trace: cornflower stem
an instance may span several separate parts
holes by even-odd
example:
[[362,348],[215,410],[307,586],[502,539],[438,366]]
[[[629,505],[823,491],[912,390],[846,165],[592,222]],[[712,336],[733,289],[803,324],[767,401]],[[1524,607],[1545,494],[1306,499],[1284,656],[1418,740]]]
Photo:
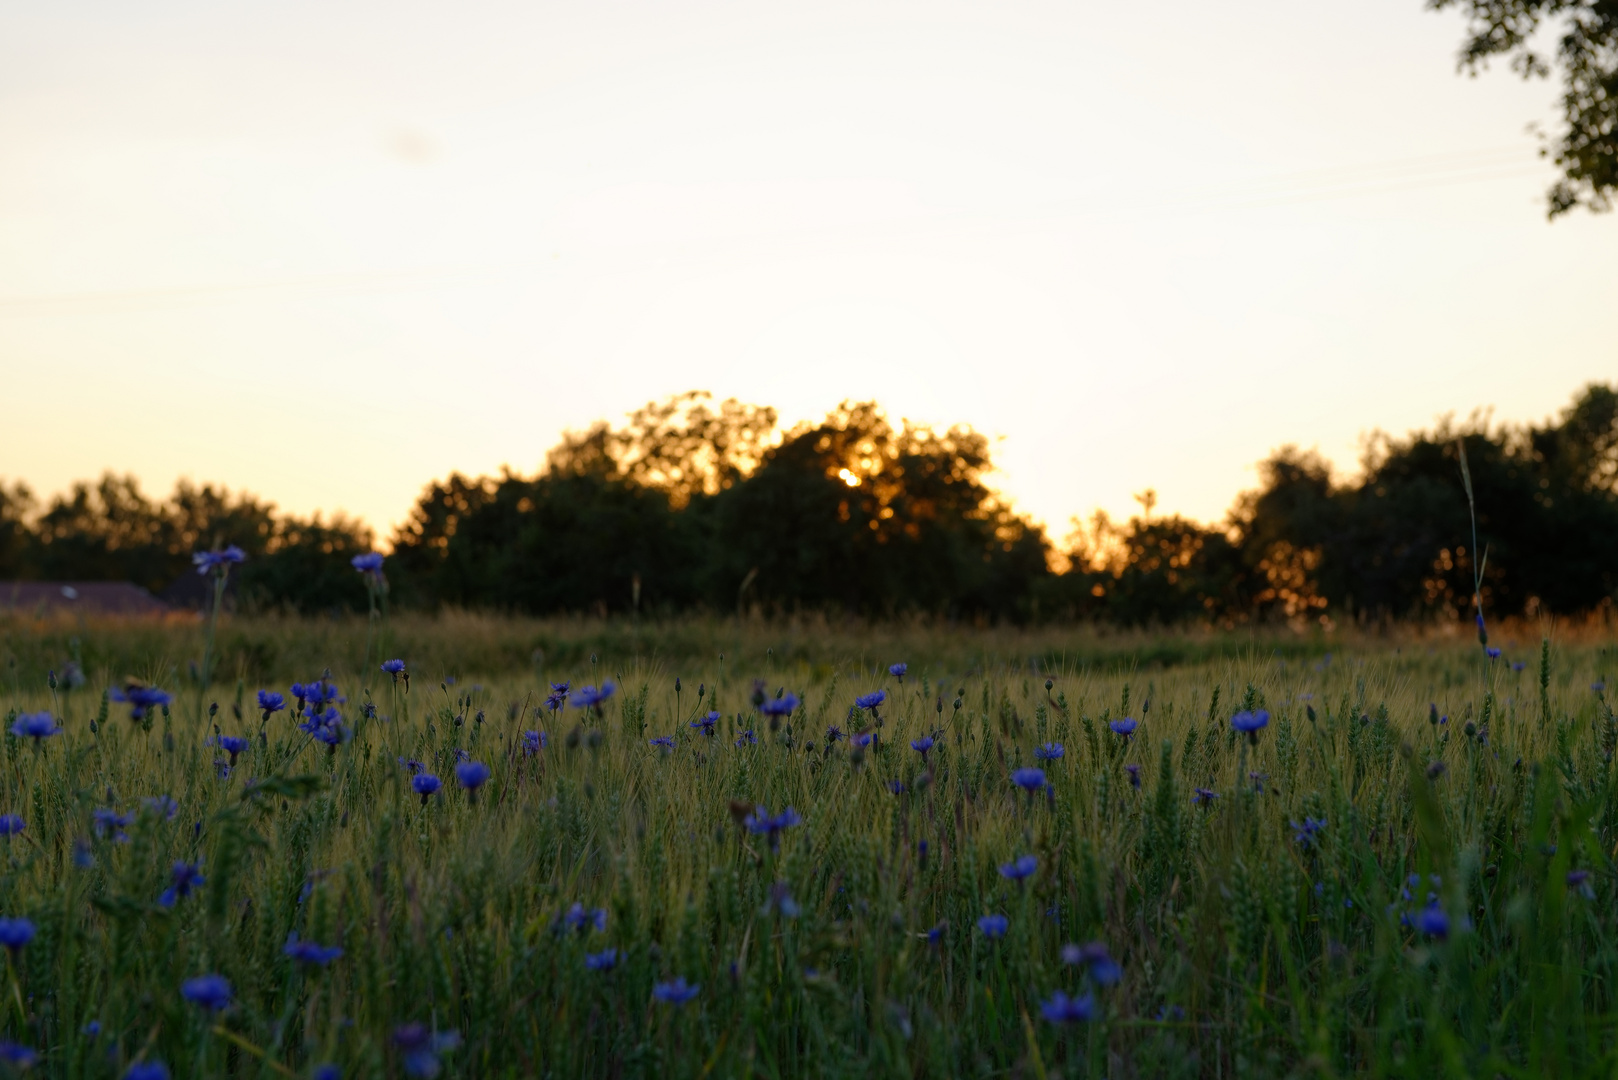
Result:
[[12,995],[15,1003],[20,1024],[27,1025],[27,1012],[20,991],[20,977],[16,967],[16,955],[8,950],[7,955],[8,972],[10,976]]
[[198,699],[198,714],[200,720],[204,707],[204,701],[211,682],[211,671],[216,631],[225,588],[228,571],[215,573],[213,600],[205,640],[204,655],[200,675],[200,685]]
[[[232,1043],[244,1051],[259,1059],[264,1066],[283,1076],[296,1077],[297,1073],[270,1058],[265,1050],[220,1024],[216,1024],[209,1029],[214,1034]],[[196,1075],[204,1075],[200,1072]]]
[[378,609],[377,589],[369,574],[366,574],[366,585],[368,600],[368,610],[366,644],[362,668],[362,686],[364,677],[368,677],[372,662],[372,647],[379,616]]

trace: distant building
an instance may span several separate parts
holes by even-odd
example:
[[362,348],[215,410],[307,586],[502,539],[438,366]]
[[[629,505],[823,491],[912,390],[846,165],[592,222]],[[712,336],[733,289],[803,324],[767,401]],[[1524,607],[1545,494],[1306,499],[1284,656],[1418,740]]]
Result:
[[14,582],[0,582],[0,613],[42,614],[77,613],[97,615],[162,615],[172,609],[144,588],[128,582]]

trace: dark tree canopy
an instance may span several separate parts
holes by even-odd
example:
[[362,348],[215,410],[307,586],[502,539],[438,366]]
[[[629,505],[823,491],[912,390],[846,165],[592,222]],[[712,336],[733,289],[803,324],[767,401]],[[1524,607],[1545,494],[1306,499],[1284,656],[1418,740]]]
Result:
[[[1496,56],[1510,57],[1511,68],[1525,78],[1546,77],[1558,66],[1564,78],[1562,104],[1566,126],[1557,141],[1545,149],[1564,173],[1548,194],[1549,213],[1552,218],[1581,205],[1596,212],[1609,210],[1618,187],[1618,4],[1611,0],[1427,0],[1431,9],[1460,8],[1469,18],[1468,36],[1458,58],[1462,68],[1474,74]],[[1553,61],[1534,46],[1535,34],[1543,28],[1559,34]]]
[[[1375,435],[1357,476],[1341,481],[1317,454],[1283,446],[1260,465],[1260,486],[1240,496],[1224,522],[1209,524],[1144,511],[1122,523],[1099,514],[1070,540],[1057,573],[1044,529],[1013,511],[990,487],[990,442],[969,428],[892,423],[874,403],[845,402],[820,422],[780,430],[772,409],[690,394],[648,404],[617,428],[603,423],[565,437],[534,475],[451,476],[429,485],[394,538],[385,568],[393,602],[419,607],[453,606],[533,613],[834,610],[880,616],[917,612],[977,619],[1083,618],[1124,624],[1433,620],[1470,619],[1474,546],[1459,462],[1463,443],[1477,497],[1479,539],[1487,550],[1482,595],[1489,615],[1613,613],[1618,603],[1618,388],[1593,383],[1558,416],[1539,424],[1491,426],[1480,417],[1398,437]],[[250,556],[232,578],[242,604],[301,611],[364,610],[365,588],[348,561],[373,541],[360,523],[283,515],[251,495],[181,482],[166,500],[148,499],[132,478],[109,475],[41,503],[25,486],[0,484],[0,578],[129,579],[159,590],[172,580],[196,585],[189,558],[194,550],[235,543]]]
[[108,473],[94,483],[79,482],[35,512],[36,500],[24,486],[0,487],[0,578],[63,580],[127,580],[160,594],[179,582],[181,590],[201,596],[206,590],[190,589],[193,552],[233,545],[242,548],[249,558],[233,581],[233,593],[241,599],[310,611],[364,603],[364,590],[345,561],[352,554],[371,549],[372,536],[368,528],[340,516],[329,522],[278,514],[273,504],[220,487],[179,481],[167,500],[148,498],[134,478]]
[[727,401],[712,409],[705,394],[689,394],[641,408],[619,429],[603,424],[566,436],[538,475],[469,480],[458,475],[430,486],[395,541],[395,562],[416,597],[428,601],[532,611],[708,608],[722,610],[757,604],[776,610],[829,606],[872,614],[905,610],[1010,615],[1028,606],[1033,579],[1048,574],[1044,534],[1002,505],[982,479],[990,467],[987,439],[961,426],[943,432],[908,424],[894,428],[873,403],[844,404],[822,423],[779,432],[774,410]]

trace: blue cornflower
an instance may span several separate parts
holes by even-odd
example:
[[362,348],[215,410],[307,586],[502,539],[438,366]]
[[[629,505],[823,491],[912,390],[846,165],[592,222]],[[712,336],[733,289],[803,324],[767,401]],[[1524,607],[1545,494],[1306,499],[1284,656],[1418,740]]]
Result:
[[913,740],[910,745],[915,750],[922,754],[924,761],[928,752],[932,749],[935,744],[935,740],[930,736],[924,736],[917,740]]
[[784,881],[778,881],[771,884],[767,899],[761,914],[769,914],[772,910],[777,911],[786,918],[798,918],[801,914],[801,907],[791,895],[788,883]]
[[316,709],[312,707],[308,710],[304,720],[298,725],[299,730],[312,734],[318,729],[331,723],[340,722],[340,715],[334,707],[328,706],[324,709]]
[[892,779],[886,785],[887,789],[892,793],[896,795],[901,794],[906,790],[903,782],[898,779]]
[[24,819],[19,816],[7,814],[8,815],[0,815],[0,836],[10,836],[23,832],[26,826]]
[[131,705],[130,716],[131,720],[141,720],[150,709],[170,705],[174,699],[171,694],[154,687],[133,686],[120,689],[114,689],[109,696],[113,700]]
[[1093,996],[1088,994],[1077,998],[1071,998],[1057,990],[1049,1000],[1041,1004],[1041,1012],[1044,1019],[1051,1023],[1064,1024],[1093,1021],[1095,1014],[1095,1004]]
[[455,771],[457,780],[461,786],[469,791],[475,791],[489,780],[491,773],[489,766],[480,761],[468,761],[455,765]]
[[380,575],[383,567],[384,556],[376,551],[353,556],[350,561],[352,567],[363,574]]
[[316,711],[333,702],[342,703],[346,701],[337,686],[324,678],[304,684],[293,684],[290,689],[299,702],[300,707],[306,706],[312,711]]
[[286,699],[281,693],[259,690],[257,696],[258,707],[262,713],[262,719],[266,721],[276,712],[283,711],[286,707]]
[[1100,986],[1113,986],[1122,979],[1122,967],[1112,958],[1106,944],[1100,941],[1093,941],[1081,946],[1065,946],[1062,953],[1064,961],[1073,964],[1083,964],[1092,980]]
[[735,741],[735,745],[739,747],[746,745],[757,744],[757,739],[753,729],[748,729],[741,732]]
[[885,700],[887,695],[885,690],[879,689],[870,693],[856,697],[854,704],[857,709],[875,712]]
[[790,716],[800,703],[798,696],[791,693],[786,693],[779,697],[765,702],[759,709],[763,714],[769,716]]
[[1585,869],[1571,870],[1566,877],[1566,881],[1568,888],[1575,890],[1588,901],[1596,898],[1593,888],[1590,882],[1592,875],[1591,871]]
[[342,948],[334,946],[323,946],[315,942],[299,939],[295,932],[290,934],[283,950],[284,954],[297,963],[309,966],[325,966],[342,956],[345,952]]
[[418,773],[412,777],[411,786],[413,791],[421,797],[422,805],[426,805],[429,797],[438,792],[442,785],[441,780],[435,775],[428,773]]
[[160,895],[158,902],[162,907],[173,907],[179,899],[189,896],[192,890],[204,884],[205,880],[201,872],[203,862],[199,859],[194,863],[175,861],[171,871],[173,884]]
[[248,749],[249,743],[247,739],[238,736],[220,735],[215,741],[218,746],[229,754],[230,765],[234,767],[238,755]]
[[696,997],[700,990],[700,985],[689,985],[683,977],[678,977],[672,980],[655,984],[653,988],[653,997],[671,1005],[682,1006]]
[[1289,823],[1294,830],[1294,842],[1307,849],[1315,846],[1319,835],[1326,827],[1327,823],[1325,819],[1315,819],[1307,816],[1301,825],[1294,821]]
[[928,930],[926,936],[929,945],[936,946],[942,942],[948,926],[946,921],[937,924]]
[[419,774],[424,770],[425,766],[423,762],[413,759],[407,759],[399,756],[396,760],[400,766],[408,770],[413,776]]
[[1231,725],[1235,731],[1247,734],[1251,737],[1256,739],[1256,733],[1268,725],[1269,714],[1266,710],[1260,709],[1251,711],[1242,710],[1232,716]]
[[839,739],[844,737],[844,732],[834,724],[827,727],[826,736],[827,745],[835,744]]
[[1415,927],[1423,934],[1441,941],[1447,938],[1450,927],[1450,920],[1441,907],[1434,903],[1419,912],[1415,919]]
[[608,914],[604,908],[586,909],[581,903],[575,902],[562,917],[562,922],[567,928],[577,932],[583,932],[590,929],[600,932],[606,929]]
[[613,695],[616,687],[610,682],[603,682],[599,688],[589,685],[584,686],[573,695],[573,706],[580,709],[599,708],[601,704]]
[[870,746],[874,737],[872,733],[864,732],[855,732],[849,738],[852,746],[858,749],[864,749]]
[[127,842],[129,838],[122,830],[135,820],[135,814],[120,814],[109,808],[97,808],[92,811],[92,824],[97,834],[103,836],[110,835],[115,842]]
[[671,736],[661,736],[648,739],[649,745],[662,748],[666,751],[671,751],[675,749],[676,745],[675,739]]
[[553,713],[563,708],[566,698],[564,694],[553,693],[546,697],[544,704],[547,710]]
[[1129,717],[1109,721],[1109,727],[1114,733],[1124,737],[1126,742],[1138,728],[1138,721]]
[[455,1031],[432,1033],[421,1023],[411,1023],[396,1028],[393,1034],[393,1040],[402,1053],[404,1069],[407,1076],[429,1080],[437,1076],[441,1069],[439,1056],[456,1048],[460,1043],[460,1035]]
[[329,707],[322,713],[313,715],[304,723],[299,725],[300,730],[307,732],[314,739],[334,749],[347,738],[348,732],[341,722],[340,718],[334,709]]
[[908,667],[906,663],[895,663],[888,668],[889,674],[897,678],[901,684],[904,676],[907,673]]
[[20,713],[10,729],[10,733],[18,738],[29,737],[34,739],[37,744],[41,740],[55,735],[64,730],[55,723],[49,711],[32,714]]
[[91,1020],[82,1029],[83,1034],[93,1039],[99,1037],[102,1031],[102,1024],[97,1020]]
[[1501,649],[1494,647],[1486,647],[1485,650],[1487,657],[1491,660],[1499,659],[1501,655]]
[[193,554],[193,564],[201,575],[216,571],[222,575],[228,572],[230,565],[243,563],[247,555],[237,546],[232,545],[221,551],[198,552]]
[[710,738],[714,737],[717,723],[722,715],[716,711],[711,711],[690,722],[689,726],[700,731],[703,736]]
[[209,1011],[217,1011],[229,1005],[232,995],[232,989],[228,980],[223,976],[216,974],[206,974],[185,981],[180,988],[183,997]]
[[548,738],[545,732],[538,731],[524,731],[522,738],[522,744],[525,753],[531,755],[548,746]]
[[0,1061],[4,1061],[20,1071],[28,1069],[39,1062],[41,1056],[31,1048],[8,1040],[0,1040]]
[[1065,753],[1065,746],[1058,742],[1052,742],[1035,747],[1034,757],[1039,760],[1054,760],[1062,758]]
[[1015,770],[1011,773],[1011,779],[1014,784],[1026,790],[1031,794],[1045,784],[1046,780],[1045,774],[1042,769],[1031,767],[1023,767]]
[[1141,786],[1140,771],[1140,765],[1135,763],[1130,763],[1123,766],[1128,776],[1131,784],[1134,789],[1139,790]]
[[149,1060],[131,1065],[124,1073],[122,1080],[170,1080],[171,1075],[167,1066],[161,1060]]
[[597,953],[586,953],[584,962],[587,970],[596,971],[608,971],[613,969],[619,961],[619,952],[615,949],[609,948]]
[[177,815],[179,808],[178,802],[169,795],[159,795],[161,796],[144,797],[141,802],[146,809],[168,821],[173,821]]
[[763,805],[757,807],[743,819],[743,825],[752,833],[765,835],[773,851],[778,848],[780,834],[784,829],[801,824],[802,818],[791,806],[787,806],[781,813],[772,817]]
[[0,919],[0,946],[3,946],[15,955],[35,937],[37,931],[34,925],[29,919],[22,917]]
[[405,662],[401,659],[390,659],[381,664],[381,670],[391,675],[397,680],[398,676],[405,672]]
[[1195,786],[1192,800],[1193,804],[1202,805],[1211,805],[1213,801],[1219,797],[1218,793],[1209,789]]
[[341,716],[335,705],[331,704],[327,701],[317,697],[311,696],[307,708],[305,721],[300,727],[307,731],[317,726],[335,724],[340,722]]
[[311,1080],[341,1080],[341,1068],[335,1063],[328,1062],[316,1065],[311,1074]]
[[571,689],[571,681],[564,681],[549,684],[551,691],[564,697],[568,695]]
[[1516,661],[1511,664],[1513,672],[1520,673],[1525,669],[1526,665],[1524,661]]
[[1005,915],[997,914],[989,914],[978,919],[977,924],[981,932],[990,939],[997,939],[1003,937],[1009,929],[1009,920]]
[[1021,856],[1009,863],[1000,865],[999,871],[1002,876],[1008,879],[1020,882],[1037,872],[1038,860],[1036,856],[1029,854]]

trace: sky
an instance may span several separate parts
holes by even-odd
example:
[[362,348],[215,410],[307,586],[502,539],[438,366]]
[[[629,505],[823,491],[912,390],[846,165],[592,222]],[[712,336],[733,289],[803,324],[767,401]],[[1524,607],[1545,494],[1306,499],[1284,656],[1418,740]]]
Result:
[[0,476],[48,494],[108,469],[135,474],[156,495],[182,477],[249,490],[295,513],[346,511],[389,533],[428,482],[451,473],[534,472],[562,433],[692,388],[775,406],[787,422],[818,419],[843,399],[877,399],[893,419],[968,424],[996,438],[994,484],[1058,536],[1097,508],[1126,517],[1149,487],[1160,511],[1218,520],[1274,447],[1314,447],[1350,476],[1372,428],[1401,433],[1484,407],[1500,422],[1546,419],[1588,381],[1618,377],[1618,215],[1545,218],[1543,193],[1555,177],[1529,126],[1557,130],[1556,82],[1456,74],[1463,21],[1412,0],[1161,0],[1155,4],[994,2],[636,3],[207,2],[71,0],[0,8]]

